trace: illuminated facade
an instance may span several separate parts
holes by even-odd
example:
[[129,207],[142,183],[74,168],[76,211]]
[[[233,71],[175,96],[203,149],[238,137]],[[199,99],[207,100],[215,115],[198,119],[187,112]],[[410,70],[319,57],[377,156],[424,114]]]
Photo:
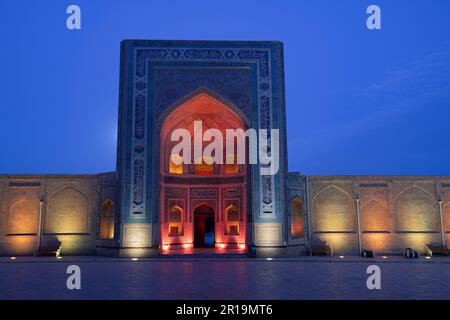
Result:
[[[302,255],[311,242],[325,240],[337,253],[356,253],[361,249],[372,249],[379,253],[399,253],[406,246],[422,251],[428,242],[447,242],[450,229],[450,177],[308,177],[287,171],[286,129],[285,118],[283,48],[280,42],[188,41],[123,41],[121,48],[118,155],[116,172],[93,175],[0,175],[0,255],[33,254],[39,245],[56,240],[62,242],[62,254],[92,254],[129,256],[133,257],[175,253],[215,252],[245,253],[250,248],[260,256]],[[280,156],[279,171],[274,175],[260,175],[261,166],[246,164],[212,164],[205,160],[200,163],[182,163],[184,156],[170,153],[175,144],[169,137],[174,130],[185,127],[194,136],[194,123],[201,119],[205,130],[216,129],[224,134],[227,129],[280,129]],[[224,158],[237,160],[236,153],[223,149]]]

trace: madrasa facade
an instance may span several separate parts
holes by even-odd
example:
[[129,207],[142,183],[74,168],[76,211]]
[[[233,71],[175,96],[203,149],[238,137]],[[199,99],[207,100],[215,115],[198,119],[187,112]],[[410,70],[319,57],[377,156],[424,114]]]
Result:
[[[406,246],[422,252],[428,243],[447,243],[450,232],[450,176],[305,176],[296,172],[289,172],[287,160],[283,44],[275,41],[179,41],[126,40],[121,43],[120,80],[117,167],[115,172],[80,175],[66,174],[32,175],[10,174],[0,175],[0,255],[33,255],[39,247],[55,241],[61,244],[61,255],[101,255],[131,257],[145,257],[175,254],[213,253],[253,253],[257,256],[296,256],[305,254],[312,244],[325,242],[338,254],[357,254],[363,249],[385,254],[399,254]],[[194,133],[194,122],[200,120],[204,129],[214,128],[222,132],[228,129],[278,129],[279,155],[277,172],[270,174],[262,174],[265,165],[230,162],[220,164],[202,160],[189,163],[175,161],[171,150],[174,144],[170,134],[179,127]],[[290,128],[290,134],[301,135],[301,127]],[[225,154],[232,160],[235,154]]]

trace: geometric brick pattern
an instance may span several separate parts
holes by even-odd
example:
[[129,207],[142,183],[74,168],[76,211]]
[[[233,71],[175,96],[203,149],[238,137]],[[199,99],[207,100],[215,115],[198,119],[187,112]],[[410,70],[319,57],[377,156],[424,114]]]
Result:
[[435,204],[435,201],[428,193],[421,189],[416,187],[411,187],[400,193],[397,199],[396,204],[397,231],[438,231],[438,215],[437,208]]
[[39,199],[32,199],[36,201],[31,201],[28,199],[20,199],[11,205],[9,208],[6,221],[6,233],[18,235],[19,234],[36,234],[38,231],[39,207]]
[[80,192],[73,188],[69,187],[60,191],[50,199],[45,217],[45,233],[58,234],[67,234],[88,233],[88,210],[89,204],[87,198]]
[[332,185],[319,192],[314,200],[315,227],[315,231],[327,232],[334,231],[356,231],[356,216],[354,200],[345,192],[339,188]]
[[450,231],[450,202],[443,205],[443,214],[445,230],[448,232]]
[[387,203],[381,201],[376,199],[371,199],[362,205],[361,210],[361,227],[362,231],[387,231],[390,229],[389,224],[389,211]]

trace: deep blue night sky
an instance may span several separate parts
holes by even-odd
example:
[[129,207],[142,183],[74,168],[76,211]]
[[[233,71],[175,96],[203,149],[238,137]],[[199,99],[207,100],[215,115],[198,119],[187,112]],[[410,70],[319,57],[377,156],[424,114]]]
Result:
[[[134,1],[78,0],[12,1],[2,0],[0,4],[0,91],[0,173],[94,173],[115,170],[120,41],[124,39],[258,40],[280,40],[284,42],[285,52],[289,169],[311,175],[385,174],[390,175],[450,175],[450,0],[293,1],[234,0],[222,1]],[[382,8],[382,31],[369,31],[366,27],[366,7],[376,3]],[[66,27],[66,7],[71,4],[80,5],[82,13],[82,31],[69,31]]]

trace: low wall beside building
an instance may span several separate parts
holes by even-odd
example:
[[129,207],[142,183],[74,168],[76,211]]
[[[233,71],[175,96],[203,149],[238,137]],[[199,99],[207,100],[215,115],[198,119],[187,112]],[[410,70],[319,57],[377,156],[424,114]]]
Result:
[[408,246],[423,253],[426,245],[431,242],[442,243],[443,237],[446,242],[450,239],[450,177],[397,177],[393,176],[383,177],[335,176],[337,177],[308,177],[308,185],[310,242],[325,241],[338,253],[358,253],[360,240],[362,249],[373,250],[377,253],[396,254],[400,253]]
[[[115,185],[111,186],[112,190],[103,191],[102,185],[107,185],[107,180],[104,175],[0,175],[0,255],[33,255],[37,249],[39,242],[43,245],[57,241],[62,243],[61,254],[95,254],[98,240],[100,203],[99,196],[106,196],[115,197]],[[41,228],[39,231],[39,223],[41,219]]]
[[[373,251],[377,254],[400,254],[407,247],[423,252],[427,243],[450,243],[450,177],[369,176],[344,176],[308,177],[290,172],[287,176],[286,217],[283,229],[286,241],[286,256],[293,256],[305,254],[309,245],[318,242],[326,241],[337,254],[358,254],[359,248]],[[62,255],[85,255],[90,254],[117,255],[121,237],[119,186],[117,174],[113,172],[96,175],[0,175],[0,255],[34,255],[40,241],[44,245],[56,240],[62,242]],[[39,220],[42,228],[39,232]]]

